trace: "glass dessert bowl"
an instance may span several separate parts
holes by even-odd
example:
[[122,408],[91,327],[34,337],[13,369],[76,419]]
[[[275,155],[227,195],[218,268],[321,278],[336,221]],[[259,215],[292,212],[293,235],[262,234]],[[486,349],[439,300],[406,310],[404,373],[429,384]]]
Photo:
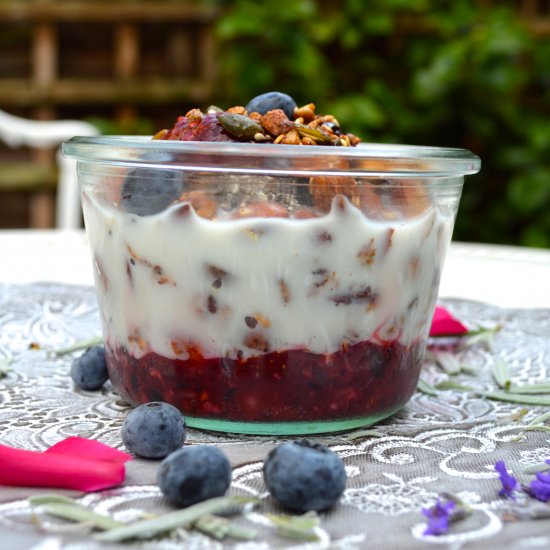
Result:
[[296,147],[278,144],[157,141],[146,137],[75,137],[64,144],[64,155],[77,159],[85,224],[91,249],[110,378],[117,393],[133,404],[163,400],[180,408],[190,426],[210,430],[257,434],[305,434],[338,431],[372,424],[400,410],[415,391],[438,290],[443,261],[448,248],[465,175],[479,171],[479,159],[467,150],[370,144],[353,147]]

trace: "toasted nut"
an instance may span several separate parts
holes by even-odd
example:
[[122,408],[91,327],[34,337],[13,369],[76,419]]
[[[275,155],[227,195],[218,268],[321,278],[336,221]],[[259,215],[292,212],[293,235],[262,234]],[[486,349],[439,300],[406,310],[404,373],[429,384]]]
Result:
[[315,104],[311,103],[304,106],[295,109],[294,114],[294,118],[303,118],[306,123],[310,122],[310,121],[314,120],[315,116]]
[[246,111],[245,107],[241,106],[237,106],[227,109],[227,113],[228,112],[235,114],[247,115],[247,111]]
[[182,194],[179,199],[180,202],[189,202],[198,216],[208,219],[212,219],[216,215],[217,207],[217,203],[213,198],[202,191],[195,190]]
[[354,178],[349,176],[315,176],[310,179],[310,192],[312,196],[314,205],[324,211],[329,211],[331,206],[332,201],[335,196],[346,196],[354,205],[359,206],[361,197],[360,192],[360,188]]
[[302,138],[302,142],[301,140],[302,145],[317,145],[317,143],[312,139],[309,137],[305,136],[303,137]]
[[153,140],[157,140],[162,139],[168,134],[169,130],[165,129],[163,130],[161,130],[158,132],[153,136]]
[[309,209],[300,209],[293,212],[292,214],[292,218],[297,219],[309,219],[318,217],[318,215],[313,211]]
[[350,145],[350,141],[347,135],[342,135],[340,138],[340,143],[343,145],[341,146],[349,147]]
[[285,134],[281,143],[291,145],[296,145],[301,143],[301,138],[299,133],[297,129],[292,129],[292,130]]
[[362,141],[361,140],[361,139],[353,134],[349,133],[347,135],[348,139],[349,138],[351,146],[355,146]]
[[203,114],[201,110],[196,108],[194,108],[187,112],[185,116],[188,118],[202,118]]
[[213,114],[222,113],[223,111],[224,110],[219,107],[214,105],[210,105],[206,110],[207,114]]
[[274,142],[274,144],[278,144],[281,143],[285,136],[286,135],[282,134],[278,136],[277,137]]
[[259,122],[262,116],[260,113],[254,111],[254,112],[248,114],[249,118],[250,118],[255,121]]
[[259,132],[258,133],[254,135],[254,141],[258,142],[262,142],[271,141],[271,138]]
[[234,216],[236,218],[246,218],[257,217],[266,218],[270,217],[287,218],[289,214],[287,208],[283,205],[278,203],[265,201],[266,202],[256,202],[244,205],[238,208]]
[[262,126],[267,132],[273,136],[278,136],[288,132],[294,128],[294,123],[288,119],[288,118],[282,109],[277,109],[269,111],[261,117],[260,122]]

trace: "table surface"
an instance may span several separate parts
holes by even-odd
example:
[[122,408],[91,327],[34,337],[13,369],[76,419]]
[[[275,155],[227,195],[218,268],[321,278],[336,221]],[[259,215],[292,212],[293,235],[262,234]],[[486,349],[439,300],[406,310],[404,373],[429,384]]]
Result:
[[[261,475],[262,462],[268,452],[282,440],[271,437],[238,436],[189,430],[188,443],[216,444],[228,455],[233,469],[232,493],[259,496],[260,504],[256,510],[239,519],[259,530],[259,540],[251,543],[217,542],[193,532],[184,537],[126,544],[127,550],[169,550],[177,548],[233,548],[240,550],[280,548],[332,548],[423,549],[431,542],[445,548],[550,548],[550,505],[520,495],[515,502],[498,497],[499,484],[493,465],[502,459],[524,485],[534,477],[526,469],[550,458],[549,433],[524,429],[549,408],[487,399],[479,392],[499,390],[490,371],[498,357],[508,364],[514,385],[547,382],[550,371],[550,310],[550,251],[477,244],[453,243],[443,272],[440,299],[455,315],[473,325],[503,326],[494,338],[493,347],[473,345],[457,351],[455,357],[470,369],[452,375],[432,359],[426,360],[421,377],[432,385],[449,381],[470,386],[470,391],[442,390],[433,395],[417,392],[403,410],[375,427],[377,434],[356,433],[311,438],[331,446],[343,458],[348,476],[348,486],[337,508],[322,516],[318,543],[291,542],[275,535],[266,518],[266,512],[281,512],[266,494]],[[42,451],[63,438],[78,434],[122,449],[120,427],[129,407],[119,402],[109,383],[101,392],[78,392],[69,382],[67,374],[75,354],[53,359],[47,348],[65,345],[100,332],[86,239],[82,231],[23,231],[0,231],[0,358],[10,358],[12,371],[0,383],[0,442],[7,445]],[[0,547],[15,550],[100,550],[120,547],[95,544],[82,526],[72,528],[29,506],[26,498],[38,490],[0,487]],[[126,522],[145,512],[169,511],[155,484],[157,462],[134,459],[128,464],[125,485],[105,492],[85,494],[70,493],[79,503],[99,513],[108,513]],[[421,508],[429,506],[444,492],[456,494],[472,508],[470,516],[454,524],[447,535],[426,538]]]

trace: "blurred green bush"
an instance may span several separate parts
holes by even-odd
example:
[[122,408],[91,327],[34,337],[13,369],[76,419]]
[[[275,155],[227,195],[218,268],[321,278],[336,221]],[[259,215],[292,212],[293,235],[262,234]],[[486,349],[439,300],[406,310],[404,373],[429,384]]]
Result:
[[482,172],[467,179],[455,232],[456,240],[517,244],[550,247],[550,42],[534,35],[510,7],[497,6],[484,9],[474,0],[279,0],[275,2],[248,0],[209,0],[224,10],[217,28],[219,45],[220,105],[245,104],[253,95],[272,90],[286,91],[300,104],[314,101],[319,112],[334,113],[346,129],[368,141],[466,147],[482,157]]

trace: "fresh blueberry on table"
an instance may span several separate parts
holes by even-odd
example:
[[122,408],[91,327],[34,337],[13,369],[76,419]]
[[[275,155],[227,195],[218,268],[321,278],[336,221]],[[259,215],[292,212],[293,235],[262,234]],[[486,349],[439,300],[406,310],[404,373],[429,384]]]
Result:
[[100,389],[108,379],[108,373],[106,363],[104,346],[96,346],[88,349],[71,364],[70,375],[75,385],[80,389],[94,391]]
[[162,492],[171,504],[180,507],[186,507],[198,502],[211,498],[223,496],[231,484],[231,467],[229,461],[224,453],[216,447],[205,445],[197,445],[183,448],[172,453],[163,460],[158,471],[157,482]]
[[257,112],[263,115],[269,111],[277,109],[283,110],[288,118],[292,120],[294,116],[294,111],[297,105],[293,98],[286,94],[275,91],[273,92],[268,92],[254,97],[246,106],[247,113]]
[[306,440],[302,440],[282,444],[270,452],[264,463],[263,470],[264,480],[272,496],[285,508],[293,512],[302,513],[309,511],[324,511],[333,506],[343,492],[346,486],[346,474],[344,464],[337,454],[322,444],[316,444]]
[[162,211],[179,198],[183,190],[183,176],[177,171],[146,168],[135,168],[129,170],[123,185],[121,193],[121,201],[124,208],[127,212],[143,216],[153,215]]
[[139,406],[131,411],[124,421],[122,427],[122,440],[129,451],[138,456],[145,458],[159,459],[165,457],[182,446],[186,437],[186,427],[184,418],[177,408],[169,404],[161,402],[151,402]]

